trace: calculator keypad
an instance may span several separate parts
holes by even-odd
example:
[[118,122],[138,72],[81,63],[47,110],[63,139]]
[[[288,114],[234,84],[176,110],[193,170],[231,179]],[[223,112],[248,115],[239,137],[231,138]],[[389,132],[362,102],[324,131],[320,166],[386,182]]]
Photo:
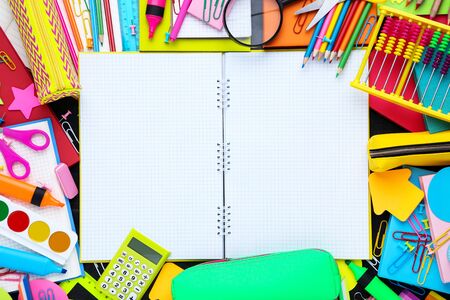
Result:
[[137,259],[125,251],[122,251],[116,261],[111,261],[111,269],[107,271],[106,275],[100,285],[101,289],[108,294],[110,294],[114,299],[127,300],[136,300],[147,284],[155,270]]

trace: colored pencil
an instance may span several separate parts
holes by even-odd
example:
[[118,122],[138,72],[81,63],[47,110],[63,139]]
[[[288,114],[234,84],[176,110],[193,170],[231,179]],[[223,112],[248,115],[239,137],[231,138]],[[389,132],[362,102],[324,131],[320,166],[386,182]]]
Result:
[[310,42],[304,56],[302,67],[303,69],[304,67],[308,61],[311,55],[316,42],[317,37],[321,29],[325,19],[324,16],[316,25],[315,29],[311,38]]
[[97,13],[96,9],[95,0],[89,0],[90,11],[91,19],[92,30],[93,50],[96,52],[100,51],[99,50],[99,40],[98,36],[97,17]]
[[436,16],[438,12],[442,2],[442,0],[434,0],[434,2],[430,12],[430,19],[434,19]]
[[315,44],[313,53],[312,57],[313,61],[314,59],[317,55],[319,52],[322,43],[326,33],[328,30],[330,24],[333,17],[336,6],[334,6],[328,13],[325,18],[325,20],[323,24],[320,32]]
[[345,33],[344,37],[342,41],[338,51],[337,58],[339,60],[347,47],[348,44],[351,37],[355,30],[357,24],[361,17],[361,15],[367,2],[362,0],[359,4],[351,22]]
[[116,50],[115,43],[113,26],[111,12],[110,4],[109,0],[103,0],[104,8],[105,12],[105,16],[107,29],[108,39],[110,50],[111,52],[115,52]]
[[448,19],[447,24],[450,25],[450,8],[449,6],[448,15]]
[[64,34],[66,38],[66,41],[68,45],[69,51],[71,57],[76,71],[78,72],[78,56],[73,45],[71,37],[64,20],[60,7],[57,1],[54,1],[55,5],[61,24]]
[[359,34],[363,27],[367,17],[372,7],[372,3],[370,2],[366,2],[364,9],[361,15],[350,39],[344,53],[343,52],[342,58],[338,66],[336,77],[342,72],[354,46]]
[[322,41],[319,52],[318,56],[318,60],[320,61],[325,52],[332,35],[333,31],[335,27],[344,3],[342,2],[335,6],[335,7],[331,21],[326,33]]
[[324,60],[328,60],[330,57],[330,55],[341,28],[349,8],[352,2],[350,0],[346,0],[338,18],[337,23],[333,31],[333,33],[328,44],[326,51],[325,50]]
[[76,22],[72,7],[68,0],[63,0],[63,4],[65,8],[68,18],[73,35],[79,52],[83,51],[84,47],[81,38]]
[[355,0],[357,1],[350,1],[352,2],[343,24],[337,38],[332,51],[331,50],[330,61],[329,60],[330,64],[337,54],[338,51],[345,34],[350,23],[353,18],[354,13],[360,2],[360,0]]
[[96,0],[97,21],[98,31],[98,37],[101,44],[103,45],[104,37],[103,17],[102,7],[101,2],[101,1],[102,0]]
[[417,0],[416,3],[416,10],[421,6],[424,0]]

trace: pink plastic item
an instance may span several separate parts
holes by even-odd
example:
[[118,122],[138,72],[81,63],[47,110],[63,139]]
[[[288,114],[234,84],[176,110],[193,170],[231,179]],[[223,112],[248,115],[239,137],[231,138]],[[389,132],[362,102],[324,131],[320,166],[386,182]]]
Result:
[[55,172],[61,187],[65,196],[69,199],[73,199],[78,193],[78,189],[73,178],[67,165],[63,163],[60,163],[59,165],[55,167]]

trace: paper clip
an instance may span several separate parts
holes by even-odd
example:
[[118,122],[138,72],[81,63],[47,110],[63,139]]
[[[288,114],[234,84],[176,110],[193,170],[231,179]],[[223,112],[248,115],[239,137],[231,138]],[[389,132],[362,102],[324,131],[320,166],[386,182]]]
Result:
[[[219,20],[221,18],[224,7],[224,5],[226,1],[224,0],[216,0],[215,5],[214,11],[213,13],[213,17],[215,20]],[[219,1],[221,1],[220,9],[218,12],[217,10],[219,6]],[[219,13],[217,16],[217,12]]]
[[363,48],[369,38],[374,27],[377,22],[377,16],[373,14],[372,14],[367,17],[367,18],[363,28],[362,29],[356,41],[356,45],[354,45],[358,48]]
[[378,267],[380,262],[379,261],[376,257],[374,257],[370,260],[367,260],[367,262],[377,273],[378,271]]
[[8,66],[10,70],[14,71],[16,68],[16,66],[13,61],[5,51],[0,51],[0,61],[4,63]]
[[430,243],[426,245],[426,247],[428,251],[429,254],[433,254],[438,250],[450,240],[450,228]]
[[395,286],[406,289],[419,296],[423,296],[426,294],[426,290],[420,287],[413,286],[409,285],[399,282],[391,280],[389,280],[390,283]]
[[403,250],[402,254],[396,259],[394,261],[388,268],[388,272],[392,274],[398,271],[402,266],[406,264],[406,263],[413,255],[413,254],[406,245],[401,245],[397,245],[403,249]]
[[368,300],[368,298],[365,298],[361,292],[356,292],[353,297],[354,300]]
[[418,235],[414,232],[410,232],[396,231],[393,233],[393,237],[396,241],[397,240],[412,242],[416,242],[414,243],[423,242],[427,243],[431,242],[431,237],[427,235],[428,236],[424,236],[423,234],[420,236],[416,236]]
[[[434,255],[429,256],[428,254],[429,253],[425,254],[424,258],[420,267],[417,279],[417,283],[422,286],[425,283],[430,269],[434,258]],[[423,275],[423,273],[425,269],[425,273]]]
[[412,265],[412,269],[413,273],[418,273],[424,257],[426,250],[425,244],[421,242],[419,242],[416,248],[414,255],[414,260]]
[[425,230],[430,229],[429,225],[429,221],[428,219],[424,219],[420,222],[422,222]]
[[[408,218],[408,222],[412,228],[419,238],[420,240],[424,241],[428,236],[425,230],[422,225],[422,223],[418,220],[417,216],[413,213],[409,219]],[[422,232],[423,230],[423,234]]]
[[[299,14],[296,19],[294,24],[293,29],[294,34],[300,34],[302,31],[306,22],[307,16],[309,14]],[[304,0],[303,2],[302,0],[302,4],[299,8],[304,8],[309,1],[310,0]]]
[[175,0],[172,0],[173,13],[176,15],[178,15],[180,11],[181,7],[181,5],[180,0],[177,0],[178,6],[178,12],[176,8],[177,6],[175,4]]
[[382,220],[380,223],[377,234],[374,247],[373,250],[373,255],[376,257],[380,257],[382,253],[382,251],[384,244],[385,235],[388,223],[386,220]]

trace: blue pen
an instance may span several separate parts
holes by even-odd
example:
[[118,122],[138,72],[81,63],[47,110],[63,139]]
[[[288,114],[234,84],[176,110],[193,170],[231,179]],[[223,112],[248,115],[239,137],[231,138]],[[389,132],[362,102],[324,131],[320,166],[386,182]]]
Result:
[[335,42],[343,23],[348,10],[350,6],[351,2],[350,0],[346,0],[339,16],[334,29],[332,35],[330,39],[323,39],[328,42],[328,44],[324,57],[324,62],[329,58]]
[[323,24],[326,17],[325,15],[317,24],[314,31],[312,36],[308,47],[305,53],[303,61],[302,67],[303,69],[305,65],[309,59],[313,51],[314,46]]
[[92,30],[93,48],[95,52],[99,52],[100,48],[99,47],[99,39],[97,23],[97,16],[96,5],[95,0],[89,0],[90,10],[91,22]]
[[63,268],[54,263],[53,261],[46,257],[38,254],[23,251],[0,246],[0,267],[2,267],[21,272],[28,273],[41,276],[45,276],[54,273],[66,273],[67,271]]

